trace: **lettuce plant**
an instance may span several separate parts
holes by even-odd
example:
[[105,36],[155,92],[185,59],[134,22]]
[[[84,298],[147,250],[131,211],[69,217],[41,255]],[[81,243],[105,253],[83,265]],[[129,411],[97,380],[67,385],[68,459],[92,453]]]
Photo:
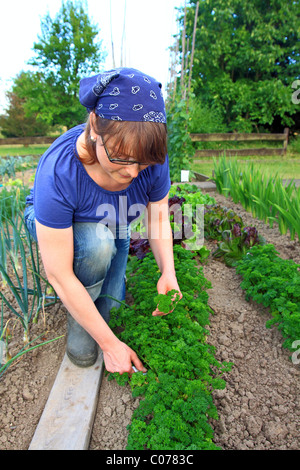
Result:
[[[176,186],[171,186],[168,203],[170,211],[170,219],[173,236],[173,240],[174,244],[185,244],[186,240],[186,234],[193,235],[189,241],[191,243],[201,235],[202,228],[197,226],[197,206],[203,206],[215,204],[215,200],[208,194],[203,194],[197,186],[190,184],[183,184]],[[142,260],[150,250],[149,241],[145,235],[145,238],[141,237],[136,239],[131,239],[129,254],[135,256]],[[209,255],[203,246],[202,248],[194,250],[203,259]],[[190,209],[185,212],[185,204]]]
[[248,252],[251,247],[255,245],[260,243],[264,243],[263,238],[259,236],[256,228],[248,226],[246,227],[242,227],[241,228],[239,224],[235,224],[232,231],[228,230],[223,231],[222,235],[223,237],[223,241],[220,241],[216,250],[211,254],[215,258],[222,258],[227,266],[231,267]]

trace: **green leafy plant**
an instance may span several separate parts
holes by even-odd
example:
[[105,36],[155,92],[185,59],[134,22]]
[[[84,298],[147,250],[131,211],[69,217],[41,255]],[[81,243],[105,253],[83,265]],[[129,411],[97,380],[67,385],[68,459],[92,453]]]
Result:
[[159,311],[166,314],[174,310],[179,300],[179,292],[176,290],[172,290],[165,294],[158,294],[158,295],[154,297],[154,301]]
[[[185,184],[171,186],[169,194],[169,199],[170,221],[173,234],[173,240],[174,244],[179,244],[186,243],[187,237],[190,244],[193,245],[194,251],[201,259],[205,260],[209,256],[209,251],[204,246],[200,247],[194,241],[204,238],[203,226],[201,218],[203,212],[199,215],[197,213],[203,206],[203,210],[206,204],[215,204],[215,199],[207,194],[203,194],[197,185]],[[130,245],[130,255],[134,255],[142,260],[150,250],[148,239],[143,237],[131,240]],[[139,220],[137,226],[141,226],[140,234],[144,227]],[[188,206],[188,211],[184,208]]]
[[237,264],[236,269],[237,273],[242,276],[241,288],[245,290],[247,300],[251,299],[269,308],[272,318],[266,322],[266,326],[269,327],[276,325],[283,335],[284,341],[283,346],[293,352],[293,342],[300,339],[300,265],[291,260],[285,260],[279,257],[273,245],[267,244],[264,246],[254,246],[249,253],[242,258]]
[[195,149],[192,143],[189,133],[189,127],[190,117],[187,108],[187,102],[178,97],[174,101],[167,106],[168,140],[168,148],[170,171],[171,181],[181,181],[181,170],[191,170],[191,162],[195,152]]
[[[208,419],[217,419],[218,415],[212,399],[212,389],[225,388],[225,382],[222,377],[223,373],[230,369],[230,364],[217,362],[214,355],[214,348],[207,343],[209,316],[212,312],[207,304],[208,298],[207,290],[212,286],[204,277],[202,268],[197,266],[193,254],[177,244],[174,248],[175,265],[183,297],[177,304],[173,312],[161,317],[152,317],[153,299],[158,300],[155,293],[157,281],[160,275],[152,252],[148,253],[142,261],[133,256],[128,264],[127,277],[128,290],[134,300],[132,308],[121,307],[112,313],[111,328],[122,327],[118,336],[136,351],[148,370],[147,375],[137,372],[130,378],[125,374],[110,374],[123,385],[126,377],[130,382],[133,395],[144,397],[135,411],[130,425],[127,449],[134,450],[157,449],[161,450],[200,449],[218,449],[213,442],[213,432]],[[167,301],[166,310],[170,307],[169,302],[174,292]]]
[[253,246],[260,243],[264,243],[263,238],[259,236],[257,231],[255,227],[243,227],[241,228],[239,224],[235,224],[232,230],[226,230],[222,232],[223,241],[220,241],[216,250],[211,254],[215,258],[222,258],[227,266],[231,267],[235,265],[237,261],[243,257]]
[[224,239],[223,233],[228,231],[232,231],[235,227],[239,226],[240,228],[244,225],[241,217],[237,215],[234,211],[225,207],[225,208],[218,204],[214,204],[205,206],[204,217],[204,230],[205,238],[209,239],[220,240]]
[[212,253],[212,257],[224,260],[225,264],[231,267],[248,252],[251,247],[257,244],[265,244],[265,239],[259,235],[255,227],[245,226],[241,217],[236,214],[233,210],[225,208],[217,204],[210,206],[206,207],[204,216],[205,238],[210,239],[217,240],[218,244],[217,248]]
[[204,259],[208,256],[207,252],[204,248],[203,244],[204,240],[204,212],[207,204],[211,205],[215,203],[215,199],[208,194],[203,194],[197,185],[185,184],[171,187],[169,198],[170,220],[173,233],[174,243],[179,243]]

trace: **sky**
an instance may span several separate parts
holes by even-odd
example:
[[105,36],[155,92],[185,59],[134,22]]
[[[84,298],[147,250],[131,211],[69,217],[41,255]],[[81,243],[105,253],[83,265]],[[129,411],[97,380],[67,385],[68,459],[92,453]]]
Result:
[[[138,69],[162,82],[164,90],[169,78],[170,56],[169,48],[174,42],[173,35],[177,33],[176,8],[184,5],[184,0],[87,0],[89,18],[93,23],[98,25],[103,46],[108,53],[105,65],[106,71],[113,67],[111,41],[111,37],[113,38],[116,68],[121,65],[121,40],[123,32],[124,12],[126,12],[125,29],[125,39],[123,43],[123,49],[124,65]],[[31,70],[27,62],[34,56],[33,45],[38,40],[38,36],[41,32],[41,19],[49,12],[52,19],[57,14],[62,4],[62,0],[7,0],[1,5],[0,28],[0,114],[4,111],[7,103],[4,93],[12,87],[12,79],[23,70]]]

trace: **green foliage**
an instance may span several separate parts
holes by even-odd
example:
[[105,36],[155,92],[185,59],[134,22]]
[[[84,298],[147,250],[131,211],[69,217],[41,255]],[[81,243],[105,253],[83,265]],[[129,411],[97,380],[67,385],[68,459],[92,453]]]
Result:
[[[216,201],[208,194],[203,194],[198,186],[185,183],[177,186],[173,184],[170,189],[169,196],[170,221],[173,234],[173,239],[174,243],[183,243],[191,245],[194,252],[203,259],[208,257],[209,252],[205,247],[201,245],[204,234],[202,220],[203,210],[204,204],[212,204]],[[130,247],[130,254],[138,256],[139,260],[143,258],[150,248],[148,240],[144,238],[142,230],[145,226],[139,223],[134,227],[139,229],[139,233],[142,234],[141,238],[131,240]]]
[[255,227],[243,227],[235,226],[232,231],[224,231],[222,234],[223,240],[218,244],[218,248],[211,254],[215,258],[222,258],[227,266],[235,266],[236,262],[240,259],[247,253],[248,253],[252,246],[253,246],[261,242]]
[[299,157],[300,153],[300,139],[299,135],[294,135],[289,138],[288,149],[287,149],[289,157],[290,156],[295,156]]
[[11,156],[9,155],[3,158],[0,157],[0,178],[1,182],[5,181],[8,178],[15,177],[17,172],[23,172],[29,169],[36,168],[37,162],[33,157],[29,155],[25,156]]
[[17,95],[23,102],[24,111],[26,116],[35,116],[37,120],[52,126],[59,125],[71,127],[86,120],[86,110],[79,102],[78,95],[80,79],[90,74],[99,72],[101,65],[105,58],[101,43],[97,37],[99,33],[98,26],[92,24],[87,12],[88,8],[86,2],[68,0],[63,2],[61,8],[55,17],[51,18],[49,12],[41,21],[41,33],[34,45],[35,56],[29,63],[35,68],[34,72],[25,72],[15,79],[15,91]]
[[[128,450],[177,450],[216,449],[213,439],[213,432],[209,422],[210,418],[217,419],[217,411],[213,402],[211,393],[212,389],[225,388],[225,382],[221,377],[224,372],[230,368],[230,364],[220,363],[214,358],[214,348],[206,342],[210,311],[207,291],[211,286],[203,275],[203,270],[196,265],[192,253],[179,246],[174,246],[175,265],[183,297],[178,303],[175,310],[168,315],[161,317],[152,316],[157,281],[160,275],[152,252],[141,261],[134,257],[130,259],[127,274],[128,289],[134,299],[134,310],[121,306],[113,315],[110,327],[121,326],[123,331],[119,334],[120,338],[133,348],[148,369],[147,374],[135,373],[130,380],[133,396],[144,396],[139,406],[135,411],[129,429]],[[124,381],[124,377],[112,373],[115,378]]]
[[225,208],[218,204],[213,204],[205,207],[204,217],[205,235],[206,239],[222,240],[222,235],[224,231],[232,231],[235,225],[237,225],[241,228],[243,224],[242,218],[238,215],[231,209]]
[[[212,3],[208,1],[200,1],[197,26],[195,52],[193,68],[193,89],[195,94],[206,107],[216,109],[221,113],[222,121],[232,131],[251,132],[260,127],[270,128],[279,122],[281,126],[291,127],[297,118],[297,107],[291,102],[292,83],[300,75],[299,44],[299,24],[300,2],[291,0],[282,1],[276,0],[252,0],[245,2],[238,0],[217,0]],[[186,40],[192,41],[195,13],[197,0],[189,0],[186,22]],[[181,22],[182,30],[184,20],[182,15]],[[185,63],[185,58],[181,57],[181,62]]]
[[169,197],[171,198],[177,196],[184,199],[183,203],[194,204],[214,204],[215,200],[210,194],[201,192],[201,188],[194,184],[185,183],[178,185],[172,185],[169,192]]
[[204,237],[203,216],[205,204],[214,204],[215,200],[208,194],[203,194],[197,186],[185,183],[177,186],[172,186],[169,193],[170,220],[174,238],[174,243],[184,243],[186,247],[187,247],[195,252],[203,258],[207,257],[208,255],[207,251],[203,245]]
[[14,219],[15,215],[24,210],[25,206],[26,198],[29,193],[29,187],[25,186],[24,185],[21,180],[17,179],[12,181],[10,180],[3,184],[3,187],[0,192],[0,221],[6,218],[10,218]]
[[6,96],[8,104],[5,114],[0,116],[0,123],[1,131],[4,137],[42,136],[47,135],[49,128],[48,123],[42,120],[38,109],[37,108],[30,111],[27,109],[28,99],[28,87],[35,93],[36,84],[39,87],[39,77],[30,72],[21,72],[15,77],[12,88],[11,90],[6,92]]
[[288,185],[284,185],[279,175],[271,175],[263,174],[253,163],[246,168],[242,168],[238,163],[236,158],[230,158],[228,159],[224,156],[218,160],[214,159],[214,176],[211,180],[215,181],[218,192],[226,196],[230,195],[235,203],[240,203],[247,211],[251,211],[254,217],[257,217],[265,222],[269,222],[272,228],[274,222],[278,223],[281,234],[286,234],[288,230],[293,241],[297,233],[300,240],[300,188],[297,188],[293,180]]
[[204,216],[205,238],[219,241],[216,250],[211,254],[215,258],[219,258],[223,260],[227,266],[231,267],[235,265],[236,261],[242,258],[249,250],[253,246],[257,244],[264,244],[265,242],[264,238],[259,235],[255,227],[245,226],[241,217],[236,214],[233,210],[225,208],[217,204],[206,207]]
[[[24,331],[24,342],[26,346],[29,340],[31,322],[36,320],[41,309],[56,302],[57,299],[56,294],[51,301],[46,303],[46,291],[49,286],[49,284],[40,273],[40,263],[37,243],[34,244],[26,226],[23,221],[22,215],[14,211],[13,218],[5,217],[0,223],[0,273],[2,280],[2,284],[0,294],[2,301],[22,324]],[[44,281],[44,292],[43,290],[41,281]]]
[[251,298],[255,301],[270,309],[272,315],[272,319],[268,320],[266,324],[269,327],[276,325],[283,335],[284,341],[283,346],[293,351],[293,342],[299,340],[300,336],[300,274],[299,270],[300,266],[291,260],[285,260],[279,257],[273,245],[268,244],[264,246],[255,246],[251,250],[243,259],[238,262],[236,270],[243,278],[240,286],[245,290],[247,301]]
[[[46,294],[49,284],[43,277],[40,272],[40,261],[37,244],[34,243],[23,220],[23,213],[25,206],[25,201],[26,197],[29,192],[29,188],[23,185],[21,180],[10,180],[5,183],[0,193],[0,271],[1,289],[0,293],[2,304],[2,309],[4,304],[9,308],[16,320],[21,321],[24,331],[24,342],[27,349],[28,346],[31,323],[36,321],[41,309],[56,302],[57,298],[55,294],[50,301]],[[5,369],[9,366],[6,363]]]
[[[171,225],[174,236],[174,242],[184,243],[187,247],[191,246],[191,241],[200,240],[204,243],[204,238],[218,240],[218,246],[212,254],[213,257],[222,259],[229,266],[233,266],[236,261],[244,256],[252,245],[259,243],[262,244],[266,242],[258,233],[255,227],[245,226],[241,217],[237,215],[234,211],[223,207],[215,203],[214,198],[207,194],[203,195],[196,185],[185,184],[178,186],[173,186],[170,191],[169,205],[171,212]],[[203,245],[199,250],[199,242],[190,248],[203,259],[208,256],[209,252]],[[187,241],[185,235],[187,232],[187,226],[193,230],[194,235],[192,239]],[[185,208],[189,205],[191,206],[190,217],[185,216]],[[203,205],[203,219],[199,224],[199,218],[202,219],[199,215],[201,205]]]
[[[192,95],[189,100],[189,133],[215,133],[217,132],[224,133],[228,132],[228,128],[223,121],[223,117],[220,109],[215,106],[210,107],[202,101],[200,96],[196,96]],[[201,143],[201,144],[201,148],[205,148],[205,143]],[[200,143],[197,143],[198,146]]]
[[172,290],[165,294],[159,294],[155,296],[154,301],[159,311],[166,314],[174,310],[179,300],[178,294],[179,294],[177,290]]
[[171,181],[181,181],[181,170],[191,170],[191,161],[195,153],[195,149],[193,145],[189,134],[190,132],[189,128],[191,119],[187,109],[187,104],[186,100],[182,100],[178,96],[174,101],[167,106],[168,143],[168,149],[170,172]]

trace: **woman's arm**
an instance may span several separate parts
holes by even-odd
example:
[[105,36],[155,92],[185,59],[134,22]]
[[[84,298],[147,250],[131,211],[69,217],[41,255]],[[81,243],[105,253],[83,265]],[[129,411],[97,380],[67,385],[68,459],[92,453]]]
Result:
[[102,350],[106,368],[110,372],[118,372],[121,374],[125,372],[133,373],[132,363],[140,370],[145,371],[143,365],[137,356],[135,352],[117,338],[99,313],[86,289],[74,274],[73,267],[73,232],[72,228],[62,229],[55,229],[44,226],[36,222],[37,235],[43,263],[48,280],[54,289],[66,308],[73,317],[95,340],[99,345]]
[[[182,297],[176,276],[174,263],[173,248],[173,241],[172,232],[169,219],[168,195],[160,201],[149,203],[147,208],[148,214],[147,226],[149,242],[155,258],[161,273],[161,276],[157,285],[158,294],[164,294],[174,289],[180,292],[180,298]],[[165,315],[157,309],[153,313],[154,316],[159,315]]]

